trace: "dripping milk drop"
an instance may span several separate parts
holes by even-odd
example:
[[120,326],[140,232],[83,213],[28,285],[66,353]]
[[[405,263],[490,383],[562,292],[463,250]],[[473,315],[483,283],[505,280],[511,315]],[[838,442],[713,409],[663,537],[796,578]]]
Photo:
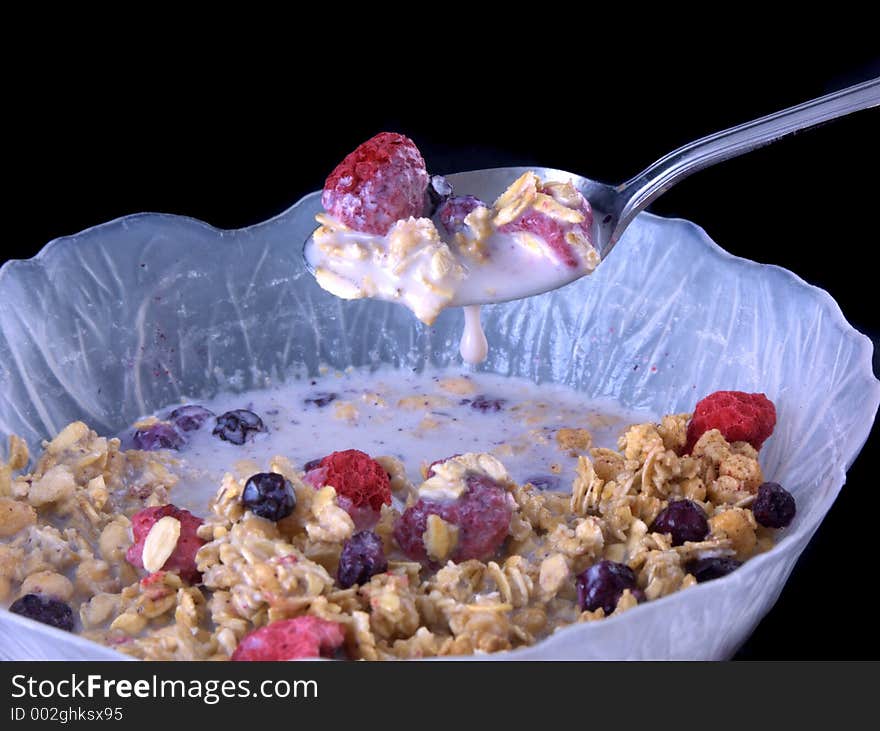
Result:
[[488,353],[488,342],[481,325],[479,305],[464,306],[464,326],[460,344],[460,353],[463,360],[467,363],[475,365],[481,363],[486,360]]

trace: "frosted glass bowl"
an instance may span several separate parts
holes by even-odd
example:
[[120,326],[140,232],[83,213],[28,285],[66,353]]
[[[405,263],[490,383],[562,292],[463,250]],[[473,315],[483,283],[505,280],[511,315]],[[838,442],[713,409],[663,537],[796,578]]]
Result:
[[[793,566],[842,487],[848,469],[867,438],[880,401],[880,386],[871,369],[871,342],[848,325],[834,299],[786,270],[729,256],[693,223],[641,214],[597,273],[554,293],[485,309],[484,320],[492,348],[485,370],[568,384],[596,397],[612,397],[626,406],[662,413],[690,411],[699,397],[721,388],[765,392],[778,406],[778,429],[761,452],[763,471],[795,493],[799,513],[776,547],[729,576],[641,606],[616,618],[566,628],[534,647],[491,657],[495,659],[575,659],[638,658],[719,659],[731,656],[775,602]],[[321,291],[301,265],[300,247],[321,204],[314,193],[274,219],[242,230],[222,231],[193,219],[153,213],[129,216],[50,243],[33,260],[8,262],[0,271],[0,433],[24,436],[32,448],[72,420],[84,420],[101,433],[115,434],[139,416],[185,398],[206,398],[221,390],[270,386],[294,370],[386,363],[412,368],[456,363],[462,312],[445,312],[431,329],[423,326],[400,306],[369,301],[343,302]],[[0,658],[122,659],[115,651],[0,610]]]

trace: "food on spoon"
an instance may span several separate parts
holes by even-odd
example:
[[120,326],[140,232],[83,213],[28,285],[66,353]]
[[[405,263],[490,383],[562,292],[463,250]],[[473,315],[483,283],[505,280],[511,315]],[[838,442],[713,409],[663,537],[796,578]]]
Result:
[[537,248],[548,247],[558,259],[568,267],[575,268],[581,265],[581,256],[589,256],[592,249],[591,240],[592,210],[585,197],[569,183],[544,183],[534,173],[526,173],[512,185],[495,203],[496,214],[493,221],[501,233],[521,232],[527,236],[527,241]]
[[464,191],[456,195],[446,179],[428,177],[422,157],[411,140],[395,133],[382,133],[359,146],[328,177],[321,200],[326,212],[318,215],[313,249],[308,254],[319,285],[343,299],[376,298],[403,303],[423,322],[430,325],[443,309],[457,303],[516,298],[558,286],[593,270],[600,260],[591,242],[592,211],[589,203],[570,182],[544,181],[532,172],[523,173],[491,205]]
[[326,179],[322,195],[322,204],[327,212],[341,224],[351,230],[378,235],[385,235],[396,221],[422,215],[429,181],[423,158],[412,140],[400,134],[384,132],[377,135],[359,146],[342,160]]

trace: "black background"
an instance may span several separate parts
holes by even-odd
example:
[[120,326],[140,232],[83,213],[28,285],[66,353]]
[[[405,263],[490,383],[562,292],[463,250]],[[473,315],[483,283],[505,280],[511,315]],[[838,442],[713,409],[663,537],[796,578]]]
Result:
[[[318,187],[338,160],[364,139],[382,130],[400,131],[415,139],[433,173],[512,164],[553,166],[608,182],[623,181],[669,150],[703,135],[880,74],[880,53],[850,48],[841,54],[808,43],[800,53],[767,53],[745,43],[738,51],[684,53],[680,60],[641,59],[638,66],[622,62],[627,53],[599,58],[584,51],[568,55],[506,48],[492,64],[454,63],[441,53],[421,50],[416,67],[372,66],[358,58],[344,74],[329,71],[321,57],[288,58],[244,71],[235,54],[160,71],[161,44],[142,48],[148,61],[114,74],[116,56],[106,55],[83,65],[61,62],[50,73],[14,74],[7,92],[4,162],[6,225],[1,259],[30,257],[48,241],[125,214],[148,210],[192,215],[219,227],[241,227],[267,219]],[[758,261],[781,265],[832,294],[851,323],[878,343],[876,251],[880,156],[880,112],[874,110],[843,119],[694,175],[652,205],[653,213],[693,220],[729,252]],[[799,562],[778,603],[738,654],[739,659],[880,658],[880,641],[873,598],[877,518],[874,512],[880,442],[876,426],[842,493]],[[303,80],[298,66],[307,62],[312,70]]]

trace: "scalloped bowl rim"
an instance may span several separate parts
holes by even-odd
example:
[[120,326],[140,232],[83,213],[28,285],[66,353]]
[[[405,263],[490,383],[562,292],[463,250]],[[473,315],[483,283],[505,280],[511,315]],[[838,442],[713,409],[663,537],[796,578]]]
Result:
[[[637,218],[652,220],[664,226],[680,226],[694,233],[710,255],[727,264],[747,270],[772,270],[782,275],[794,287],[806,290],[821,303],[832,316],[832,324],[846,338],[857,344],[856,365],[861,367],[855,383],[866,388],[867,412],[874,415],[859,423],[843,463],[835,466],[835,488],[818,503],[821,508],[815,521],[785,535],[771,550],[747,561],[737,572],[759,573],[767,562],[774,562],[785,545],[804,537],[804,546],[810,540],[839,494],[846,480],[846,473],[869,437],[880,402],[880,382],[873,372],[873,343],[866,335],[858,331],[848,322],[836,300],[826,291],[807,282],[793,272],[778,265],[764,264],[731,254],[714,241],[701,226],[683,218],[665,217],[643,212]],[[143,212],[125,215],[87,228],[75,234],[58,237],[50,241],[30,259],[10,259],[0,267],[0,288],[6,277],[18,267],[40,265],[62,247],[76,245],[76,239],[135,220],[158,219],[206,229],[218,235],[250,232],[289,215],[312,198],[321,196],[319,190],[302,197],[294,204],[266,220],[241,228],[223,229],[191,216],[153,212]],[[669,606],[702,592],[712,591],[733,577],[724,577],[714,581],[690,587],[687,592],[676,592],[616,616],[609,617],[600,622],[578,623],[566,626],[532,646],[481,656],[467,656],[448,659],[479,659],[484,660],[529,659],[524,656],[576,635],[602,631],[602,627],[638,620],[651,612],[663,612]],[[35,630],[67,641],[105,659],[133,660],[129,656],[78,635],[72,635],[0,608],[0,617],[25,629]]]

